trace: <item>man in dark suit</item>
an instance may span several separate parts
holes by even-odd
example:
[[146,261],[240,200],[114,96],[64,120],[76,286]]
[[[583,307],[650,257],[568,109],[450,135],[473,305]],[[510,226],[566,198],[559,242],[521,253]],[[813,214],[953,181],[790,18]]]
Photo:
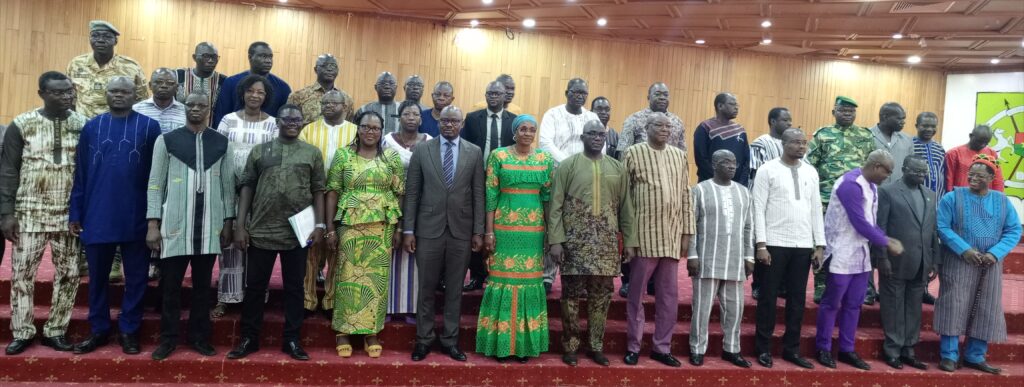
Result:
[[[504,109],[504,100],[506,93],[504,85],[498,81],[493,81],[488,84],[485,94],[487,108],[478,110],[470,113],[466,116],[465,126],[461,133],[461,137],[483,150],[483,164],[485,164],[490,152],[499,147],[508,146],[514,144],[512,122],[516,117],[516,115]],[[478,290],[482,288],[488,274],[484,254],[480,252],[474,252],[470,259],[470,282],[463,287],[464,291]]]
[[888,254],[884,248],[873,248],[873,256],[880,275],[879,290],[882,323],[885,336],[883,346],[883,360],[891,367],[901,369],[904,364],[923,370],[928,367],[915,358],[914,348],[920,337],[922,306],[920,300],[927,286],[928,279],[935,274],[934,255],[940,251],[936,227],[936,193],[922,184],[928,175],[928,166],[926,161],[918,156],[908,156],[902,165],[903,179],[883,185],[879,190],[877,224],[889,236],[902,242],[905,251],[901,254],[894,256]]
[[[403,248],[410,253],[415,253],[418,275],[417,335],[412,360],[421,361],[427,356],[436,337],[434,328],[435,300],[435,289],[442,277],[447,284],[459,284],[465,277],[471,251],[479,252],[483,245],[484,221],[484,182],[483,159],[480,148],[460,138],[458,134],[463,125],[462,111],[454,106],[448,106],[440,114],[440,136],[416,147],[411,158],[407,174],[403,224],[404,235]],[[458,347],[458,338],[462,288],[458,286],[446,286],[444,292],[444,325],[440,340],[445,354],[458,361],[466,361],[466,356]]]

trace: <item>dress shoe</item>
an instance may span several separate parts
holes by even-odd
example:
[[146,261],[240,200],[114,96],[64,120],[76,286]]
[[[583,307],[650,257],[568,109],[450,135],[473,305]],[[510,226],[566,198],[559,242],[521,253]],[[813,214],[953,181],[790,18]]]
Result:
[[545,294],[549,294],[551,293],[553,284],[548,282],[544,282],[543,285],[545,290]]
[[628,296],[629,288],[629,283],[623,283],[618,292],[619,296],[625,298],[629,297]]
[[191,348],[201,355],[206,356],[212,356],[216,355],[216,351],[212,345],[208,341],[202,340],[198,340],[200,341],[195,341],[190,344]]
[[694,366],[702,366],[704,362],[704,355],[702,354],[695,354],[691,353],[689,356],[689,363]]
[[836,363],[833,359],[830,352],[822,351],[817,351],[817,359],[820,364],[828,368],[836,369]]
[[517,356],[515,360],[521,364],[527,364],[530,360],[530,358],[525,356],[521,357]]
[[483,288],[483,281],[475,278],[471,278],[469,282],[464,286],[463,287],[463,291],[472,291],[479,290]]
[[71,351],[73,347],[71,343],[67,341],[66,337],[62,335],[50,337],[43,337],[40,343],[44,346],[49,347],[57,351]]
[[84,354],[92,352],[98,348],[107,345],[109,340],[109,335],[105,334],[98,335],[94,334],[88,337],[83,341],[73,346],[73,354]]
[[759,299],[760,295],[760,289],[758,288],[753,288],[751,292],[752,299],[756,300]]
[[911,367],[921,370],[927,370],[928,366],[924,363],[920,361],[915,357],[911,356],[901,356],[899,359],[902,363]]
[[665,353],[651,352],[650,358],[663,364],[672,367],[680,367],[681,363],[669,353]]
[[456,346],[452,346],[441,349],[443,353],[446,354],[454,360],[459,361],[466,361],[468,356]]
[[883,361],[889,366],[895,369],[902,369],[903,365],[899,358],[884,356]]
[[990,365],[984,361],[977,363],[975,363],[964,360],[962,365],[965,367],[970,368],[981,371],[986,373],[993,374],[997,375],[1001,373],[1001,369]]
[[770,353],[762,353],[757,356],[757,362],[762,366],[766,368],[772,368],[773,366],[773,360]]
[[414,347],[411,357],[412,361],[421,361],[425,359],[430,352],[430,346],[421,343],[417,343]]
[[871,368],[869,364],[868,364],[858,356],[856,352],[839,352],[838,357],[838,361],[845,363],[856,368],[864,370],[870,370]]
[[[783,353],[783,359],[799,367],[807,369],[813,369],[814,367],[813,363],[805,358],[798,354],[792,353]],[[831,357],[829,354],[829,360]]]
[[603,366],[609,366],[610,362],[608,358],[601,352],[595,352],[590,352],[589,357],[596,363]]
[[289,342],[285,342],[282,347],[282,352],[289,355],[292,358],[296,360],[305,361],[310,359],[309,355],[305,352],[301,346],[298,341],[291,341]]
[[925,304],[930,305],[934,305],[936,299],[935,298],[931,293],[927,291],[923,294],[922,299],[922,303]]
[[138,340],[137,334],[130,334],[120,333],[118,336],[118,341],[122,348],[123,353],[131,355],[139,354],[141,352],[140,347]]
[[943,371],[953,373],[956,369],[956,362],[952,360],[943,358],[938,364],[938,368]]
[[721,354],[722,359],[735,365],[742,368],[751,368],[751,363],[742,357],[740,353],[732,353],[723,351],[722,356]]
[[259,345],[256,339],[249,338],[243,338],[239,344],[231,351],[227,355],[227,359],[241,359],[255,352],[259,351]]
[[624,356],[623,360],[625,364],[630,365],[634,365],[638,364],[639,354],[636,352],[631,352],[627,351],[627,352]]
[[568,352],[562,355],[562,362],[570,366],[575,367],[578,365],[578,357],[576,352]]
[[173,342],[167,341],[162,341],[158,346],[152,353],[151,356],[152,359],[157,361],[166,359],[169,355],[175,351],[176,346]]
[[28,339],[15,339],[7,346],[5,351],[6,355],[16,355],[21,353],[25,351],[28,347],[32,345],[34,338]]

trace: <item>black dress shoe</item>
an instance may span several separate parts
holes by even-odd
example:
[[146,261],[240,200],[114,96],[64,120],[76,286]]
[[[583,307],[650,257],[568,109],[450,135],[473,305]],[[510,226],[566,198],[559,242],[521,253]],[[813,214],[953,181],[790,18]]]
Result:
[[212,345],[208,341],[202,340],[197,340],[199,341],[194,341],[190,344],[191,348],[201,355],[206,356],[212,356],[216,355],[216,351]]
[[15,355],[19,354],[23,352],[33,343],[34,339],[15,339],[7,346],[5,351],[6,355]]
[[922,303],[925,304],[930,305],[934,305],[936,299],[935,298],[931,293],[927,291],[923,294],[922,299]]
[[920,361],[915,357],[909,356],[901,356],[899,359],[902,363],[911,367],[921,370],[927,370],[928,366],[924,363]]
[[254,339],[250,338],[243,338],[239,344],[231,351],[227,355],[227,359],[241,359],[255,352],[259,351],[259,346],[258,342]]
[[833,359],[830,352],[822,351],[817,351],[817,359],[820,364],[828,368],[836,369],[836,363]]
[[483,288],[483,281],[475,278],[471,278],[469,282],[464,286],[463,287],[463,291],[472,291],[479,290]]
[[[810,361],[803,357],[797,354],[793,353],[783,353],[783,359],[799,367],[807,369],[813,369],[814,365]],[[831,357],[829,354],[829,360]]]
[[627,351],[623,359],[624,363],[628,365],[634,365],[638,364],[639,354],[636,352],[631,352]]
[[67,341],[66,337],[62,335],[50,337],[43,337],[40,343],[44,346],[49,347],[57,351],[61,351],[63,352],[72,350],[73,346],[70,342]]
[[940,370],[951,373],[955,371],[957,367],[955,361],[948,359],[943,358],[939,363],[938,367]]
[[157,361],[166,359],[169,355],[175,351],[176,346],[173,342],[167,341],[162,341],[158,346],[152,353],[151,356],[152,359]]
[[870,370],[871,368],[869,364],[868,364],[859,357],[856,352],[839,352],[838,357],[838,361],[842,362],[859,369],[866,370]]
[[133,333],[131,334],[120,333],[118,336],[118,341],[122,348],[123,353],[131,355],[139,354],[141,351],[137,335]]
[[83,341],[73,346],[73,354],[84,354],[92,352],[98,348],[107,345],[109,341],[109,335],[105,334],[101,335],[92,334]]
[[296,360],[305,361],[310,359],[309,355],[304,351],[299,342],[295,341],[291,341],[283,344],[282,349],[281,349],[283,353],[287,354],[292,358]]
[[884,356],[883,361],[889,366],[896,369],[901,369],[903,368],[903,364],[900,360],[899,358]]
[[525,356],[521,357],[516,356],[516,361],[520,363],[521,364],[527,364],[530,360],[530,358]]
[[651,352],[650,358],[663,364],[672,367],[680,367],[681,363],[669,353],[665,353]]
[[702,354],[695,354],[691,353],[689,356],[689,363],[694,366],[702,366],[704,363],[704,355]]
[[618,292],[619,296],[625,298],[629,297],[628,296],[629,288],[629,283],[623,283]]
[[425,359],[430,352],[430,346],[421,343],[417,343],[414,347],[411,357],[412,361],[421,361]]
[[761,354],[757,356],[757,362],[762,366],[766,368],[772,368],[773,366],[773,360],[770,353],[761,353]]
[[442,349],[442,351],[454,360],[459,361],[466,361],[467,357],[464,352],[460,350],[457,346],[447,347]]
[[996,375],[1000,374],[1002,370],[999,368],[991,366],[987,362],[983,361],[979,363],[974,363],[964,360],[962,365],[965,367],[970,368],[981,371],[987,373]]
[[745,359],[738,353],[723,352],[721,356],[722,359],[735,365],[742,368],[751,368],[751,363]]
[[610,362],[608,358],[601,352],[590,352],[589,357],[596,363],[603,366],[609,366]]
[[575,352],[568,352],[562,355],[562,362],[570,366],[575,367],[578,365],[578,360],[577,353]]

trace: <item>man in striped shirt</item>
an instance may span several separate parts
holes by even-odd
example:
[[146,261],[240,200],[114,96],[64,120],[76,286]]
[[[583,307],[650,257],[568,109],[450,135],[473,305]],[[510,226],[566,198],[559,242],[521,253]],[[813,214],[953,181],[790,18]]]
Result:
[[719,149],[726,149],[731,151],[738,159],[737,171],[733,178],[735,182],[747,186],[749,181],[749,168],[750,164],[748,158],[750,154],[747,135],[744,127],[734,121],[738,114],[739,105],[735,96],[729,93],[719,93],[714,100],[714,107],[716,116],[704,121],[695,129],[693,146],[694,158],[698,169],[697,173],[699,181],[711,179],[714,173],[712,165],[712,154]]
[[156,120],[160,125],[162,133],[166,133],[178,128],[185,126],[185,107],[183,103],[176,100],[175,95],[179,86],[174,72],[167,68],[158,68],[152,73],[149,85],[153,94],[151,98],[141,101],[132,106],[132,110]]
[[[630,212],[635,222],[623,230],[627,260],[631,260],[631,283],[644,284],[654,275],[656,307],[655,326],[651,358],[671,367],[679,367],[681,363],[670,354],[672,332],[676,322],[678,310],[678,295],[677,272],[679,259],[687,254],[690,239],[695,231],[688,179],[686,151],[668,144],[671,131],[671,121],[664,113],[654,113],[646,123],[647,142],[634,145],[627,149],[623,161],[631,183],[623,211]],[[628,293],[627,316],[627,352],[623,361],[628,365],[637,365],[644,324],[644,309],[642,303],[643,287],[633,286]]]
[[[789,110],[784,107],[775,107],[769,111],[768,119],[769,127],[769,132],[759,137],[750,144],[750,186],[753,187],[757,169],[769,161],[779,158],[783,153],[782,134],[791,127],[792,120]],[[767,266],[760,264],[755,264],[755,270],[753,274],[752,291],[752,296],[755,300],[759,298],[760,286],[764,280],[764,276],[767,271]],[[785,297],[785,289],[781,288],[778,293],[780,297]]]

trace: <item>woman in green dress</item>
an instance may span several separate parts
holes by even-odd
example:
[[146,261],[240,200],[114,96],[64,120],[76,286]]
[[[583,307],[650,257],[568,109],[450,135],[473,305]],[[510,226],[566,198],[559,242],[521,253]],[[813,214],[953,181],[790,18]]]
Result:
[[327,216],[335,221],[328,226],[328,244],[338,250],[338,272],[335,277],[335,301],[332,328],[337,332],[336,347],[339,357],[349,357],[353,353],[349,335],[364,335],[365,349],[370,357],[379,357],[383,349],[376,335],[383,329],[387,302],[387,294],[392,248],[400,234],[396,226],[401,215],[400,199],[404,192],[404,170],[398,153],[381,145],[382,119],[377,112],[367,111],[357,116],[355,120],[359,127],[353,143],[337,150],[328,173],[327,190]]
[[520,115],[513,122],[515,145],[494,150],[487,159],[486,196],[487,206],[485,244],[491,255],[488,261],[489,283],[485,290],[479,316],[476,343],[476,351],[487,356],[492,356],[503,362],[512,357],[523,363],[548,350],[549,336],[545,289],[543,285],[543,248],[545,231],[544,204],[548,200],[554,161],[550,153],[532,148],[537,132],[537,120],[530,115]]

